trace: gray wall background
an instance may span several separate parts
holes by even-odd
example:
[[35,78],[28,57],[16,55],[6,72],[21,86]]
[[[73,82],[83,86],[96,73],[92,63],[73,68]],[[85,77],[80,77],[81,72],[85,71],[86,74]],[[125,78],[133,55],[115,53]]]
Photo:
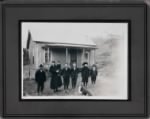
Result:
[[[148,35],[147,43],[148,41],[148,46],[150,46],[150,22],[149,24],[150,18],[150,0],[144,0],[146,1],[142,0],[62,0],[64,1],[58,0],[3,0],[4,3],[5,2],[15,2],[19,1],[21,3],[30,1],[31,2],[38,1],[36,2],[45,1],[43,2],[51,1],[52,3],[63,2],[71,2],[69,3],[76,2],[74,3],[79,2],[77,3],[81,2],[85,2],[85,3],[87,2],[92,3],[97,2],[102,3],[100,2],[112,3],[110,2],[117,3],[129,3],[142,2],[142,3],[144,2],[148,4],[149,5],[148,10],[148,18],[147,20],[148,22],[147,26],[148,28],[147,36]],[[1,28],[2,24],[2,20],[1,18],[2,14],[1,7],[0,5],[0,119],[3,117],[1,117],[2,113],[2,104],[3,106],[2,97],[2,86],[3,88],[2,83],[2,26]],[[131,117],[133,118],[125,117],[104,117],[98,118],[100,117],[95,117],[94,119],[144,119],[146,118],[138,117]],[[17,118],[15,117],[10,119],[36,119],[37,117],[36,118],[32,117],[32,118],[19,117]],[[150,72],[149,67],[150,69],[150,64],[148,61],[148,81],[149,79],[149,76]],[[150,60],[150,47],[148,47],[148,60]],[[67,117],[60,117],[57,119],[64,119]],[[149,92],[150,90],[150,86],[148,86],[148,92]],[[148,82],[148,85],[150,85],[150,81],[149,81]],[[148,93],[148,97],[149,97],[150,97],[150,94]],[[150,104],[148,104],[149,109],[150,108]],[[81,118],[84,119],[88,119],[87,117],[85,118]],[[38,118],[41,119],[47,119],[45,118]],[[93,119],[92,118],[89,117],[89,119]],[[148,116],[147,119],[150,119]],[[73,116],[72,119],[74,119]],[[150,115],[150,110],[149,113]],[[0,0],[1,2],[2,0]],[[150,99],[150,98],[149,98],[147,99]],[[70,117],[68,118],[70,119]],[[79,117],[78,119],[80,119]]]

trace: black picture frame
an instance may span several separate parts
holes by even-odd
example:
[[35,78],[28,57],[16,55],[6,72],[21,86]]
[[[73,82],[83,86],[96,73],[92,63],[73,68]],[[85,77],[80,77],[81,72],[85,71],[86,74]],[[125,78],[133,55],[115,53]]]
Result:
[[[127,56],[128,67],[127,78],[128,76],[127,83],[128,81],[127,88],[127,99],[121,99],[123,100],[117,99],[92,99],[95,101],[131,101],[131,84],[130,80],[131,76],[131,70],[130,72],[131,66],[130,68],[131,60],[131,41],[130,43],[131,39],[131,20],[123,19],[125,20],[117,20],[119,19],[112,20],[102,19],[104,20],[99,20],[95,19],[91,20],[82,19],[78,20],[71,20],[73,19],[69,20],[38,20],[34,19],[36,20],[19,20],[19,38],[20,40],[21,38],[21,31],[22,33],[21,23],[26,23],[30,22],[37,23],[127,23],[128,29],[128,57]],[[61,101],[61,100],[63,101],[64,99],[22,99],[21,94],[21,90],[22,88],[21,83],[22,85],[22,80],[19,80],[19,84],[20,88],[19,93],[19,100],[22,101],[38,101],[38,100],[42,101],[47,100],[54,101],[58,100],[56,101]],[[21,60],[22,62],[21,57],[22,56],[21,52],[19,54],[19,68],[20,76],[19,74],[20,79],[22,78],[21,74],[22,68],[21,63],[22,65]],[[92,100],[87,98],[88,99],[66,99],[64,100],[79,101],[85,101]],[[19,42],[19,47],[22,44],[21,39]],[[21,51],[21,47],[20,47],[19,48],[19,52],[20,50]]]
[[[2,28],[3,32],[3,69],[3,114],[4,117],[63,117],[148,117],[147,108],[147,8],[146,4],[94,4],[66,4],[68,3],[62,4],[25,4],[2,3],[2,20],[3,24]],[[10,37],[8,37],[8,33],[7,31],[9,27],[9,35],[13,28],[13,25],[15,25],[15,29],[18,29],[17,31],[14,31],[15,35],[11,35],[16,38],[15,42],[18,42],[15,46],[17,46],[15,50],[17,51],[16,56],[17,60],[14,64],[20,62],[19,56],[20,48],[18,39],[19,31],[18,22],[15,21],[30,19],[28,18],[23,18],[26,12],[31,10],[25,8],[34,8],[38,10],[43,6],[43,14],[46,9],[46,7],[51,8],[55,8],[56,12],[60,13],[59,9],[57,12],[57,9],[62,8],[76,8],[75,10],[79,8],[90,8],[90,10],[97,8],[109,9],[107,14],[99,18],[91,15],[89,20],[86,16],[82,17],[83,13],[80,15],[73,18],[73,16],[68,16],[65,18],[61,19],[61,15],[53,16],[57,18],[50,18],[55,21],[58,20],[62,20],[62,21],[67,19],[72,20],[82,20],[86,21],[87,20],[91,21],[94,19],[104,21],[110,20],[114,21],[119,19],[122,20],[126,20],[130,21],[129,24],[129,28],[132,30],[129,30],[129,39],[133,39],[135,41],[131,40],[131,52],[136,53],[136,58],[139,54],[143,56],[139,61],[140,65],[144,71],[141,74],[137,75],[143,77],[143,81],[140,82],[144,85],[141,88],[139,85],[141,84],[135,84],[129,81],[129,95],[130,99],[126,102],[117,100],[116,101],[96,100],[93,101],[87,100],[78,101],[74,100],[66,100],[68,101],[60,100],[45,100],[47,101],[39,100],[30,100],[28,101],[20,100],[19,97],[16,97],[12,100],[8,98],[12,96],[9,91],[14,87],[8,87],[8,81],[10,81],[10,76],[8,79],[8,66],[11,62],[7,59],[11,57],[7,52],[10,51],[8,43],[14,43],[10,41]],[[34,108],[28,112],[23,112],[29,108],[31,103],[39,104],[42,102],[53,106],[57,103],[60,103],[62,106],[65,102],[67,105],[67,111],[69,106],[77,106],[69,113],[63,112],[63,107],[58,111],[63,113],[54,113],[57,109],[56,107],[52,113],[43,113],[39,114],[39,111],[35,112]],[[132,35],[135,29],[135,19],[131,16],[135,13],[134,9],[135,8],[144,13],[142,17],[143,21],[137,23],[142,23],[141,28],[142,26],[143,32],[136,35],[144,40],[138,40],[138,44]],[[118,108],[116,112],[108,110],[108,112],[101,111],[98,113],[93,113],[89,114],[90,110],[88,110],[89,107],[93,108],[92,104],[86,109],[80,106],[85,102],[84,106],[89,103],[96,104],[106,107],[106,111],[108,107],[110,108],[114,108],[114,104],[117,107],[123,107],[127,108],[119,112],[119,108]],[[113,7],[114,11],[118,10],[122,8],[129,8],[129,10],[133,9],[134,12],[128,16],[125,18],[118,16],[121,14],[121,10],[115,15],[118,15],[111,19],[107,15],[109,15],[110,9],[109,7]],[[21,113],[17,105],[16,110],[12,110],[12,106],[15,101],[16,104],[20,102],[20,105],[29,105],[27,106],[20,107],[24,108]],[[16,15],[10,13],[9,9],[13,9],[14,8],[11,12],[15,13],[17,9],[23,8],[25,12],[20,11],[16,13],[22,17],[18,19],[14,17]],[[128,110],[132,102],[134,106],[135,112],[129,112]],[[142,46],[138,50],[136,47],[133,51],[133,43],[137,45],[138,47],[141,42]],[[45,20],[49,19],[44,14],[41,18],[39,14],[39,19]],[[33,15],[33,12],[29,14],[33,16],[32,20],[38,19],[38,15]],[[19,84],[19,80],[14,80],[18,83],[14,85],[18,86],[15,91],[19,89]],[[142,92],[138,95],[136,89],[138,85],[142,90],[139,89],[137,90]],[[86,110],[82,112],[78,112],[79,107]],[[15,76],[20,77],[20,73],[19,75],[17,70]],[[135,94],[133,93],[137,94],[138,99],[131,95]],[[138,110],[137,106],[138,107],[142,107],[142,109]],[[45,106],[43,104],[42,109],[45,109]],[[136,88],[132,89],[134,85],[136,85]],[[8,101],[11,101],[12,105],[9,104]],[[98,107],[93,109],[96,110],[100,108]],[[12,18],[10,24],[9,18]],[[133,58],[135,62],[138,59]],[[75,11],[77,15],[77,11],[72,10],[74,13]],[[139,51],[139,53],[136,52],[135,49]],[[133,53],[129,53],[132,57]],[[19,96],[19,92],[18,90],[17,96]],[[139,14],[137,18],[142,14]],[[17,69],[19,69],[19,63]],[[132,69],[132,73],[133,71],[136,69]],[[135,72],[141,72],[140,70]],[[107,106],[112,104],[113,106]],[[131,76],[136,74],[131,74]],[[105,103],[106,104],[102,104],[102,102]],[[131,66],[133,62],[132,60]],[[136,99],[138,100],[136,103]],[[124,105],[128,105],[127,107]],[[86,11],[83,12],[86,13]],[[36,16],[36,18],[33,17]],[[133,25],[134,22],[134,27]],[[135,63],[134,66],[135,68]]]

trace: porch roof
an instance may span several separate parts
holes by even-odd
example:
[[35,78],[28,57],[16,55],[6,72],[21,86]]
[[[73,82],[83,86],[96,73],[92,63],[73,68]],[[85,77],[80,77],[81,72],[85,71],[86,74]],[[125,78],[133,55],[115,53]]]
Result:
[[86,45],[74,44],[70,44],[58,43],[54,43],[44,42],[40,42],[36,41],[36,43],[40,43],[44,49],[45,46],[45,48],[48,47],[62,47],[67,48],[65,47],[72,48],[86,48],[94,49],[98,48],[94,45],[95,46],[90,45]]
[[86,36],[73,33],[66,33],[64,32],[60,33],[60,32],[57,34],[55,34],[43,31],[42,33],[40,30],[32,30],[34,31],[30,31],[32,40],[39,43],[42,43],[49,46],[60,46],[64,47],[62,46],[67,47],[83,47],[92,48],[96,48],[96,44],[90,39]]

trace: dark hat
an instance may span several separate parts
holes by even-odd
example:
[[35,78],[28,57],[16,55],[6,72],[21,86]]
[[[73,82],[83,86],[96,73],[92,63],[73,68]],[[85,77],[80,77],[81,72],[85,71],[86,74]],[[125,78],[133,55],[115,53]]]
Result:
[[76,64],[75,60],[72,64]]
[[39,67],[43,67],[43,65],[41,63]]
[[94,65],[93,63],[92,67],[96,67],[95,63]]
[[82,65],[89,64],[86,62],[84,62]]
[[52,63],[55,63],[55,61],[52,61]]

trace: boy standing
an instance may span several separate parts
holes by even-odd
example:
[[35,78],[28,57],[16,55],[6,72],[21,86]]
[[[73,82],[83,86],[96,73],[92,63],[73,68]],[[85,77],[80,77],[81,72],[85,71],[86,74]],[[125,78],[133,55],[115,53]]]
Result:
[[91,74],[91,80],[92,84],[95,84],[97,75],[97,69],[95,65],[93,65],[91,71],[90,76]]

